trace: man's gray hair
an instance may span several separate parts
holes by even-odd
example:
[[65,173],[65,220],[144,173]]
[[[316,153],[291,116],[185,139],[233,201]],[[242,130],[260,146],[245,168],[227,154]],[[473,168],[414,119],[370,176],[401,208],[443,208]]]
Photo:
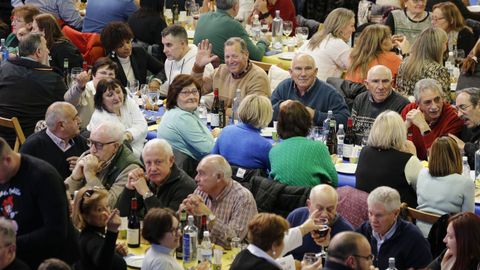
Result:
[[65,107],[69,105],[74,106],[70,104],[70,103],[58,101],[59,102],[55,102],[48,107],[45,117],[45,120],[47,127],[50,131],[54,130],[57,123],[61,121],[65,121],[66,116],[65,112]]
[[458,97],[459,94],[464,93],[468,94],[469,96],[469,100],[472,104],[474,108],[475,107],[479,104],[480,98],[480,88],[474,87],[468,87],[470,88],[465,88],[461,90],[456,91],[456,96]]
[[392,80],[392,74],[391,70],[387,67],[383,65],[376,65],[374,66],[368,70],[367,75],[367,81],[372,75],[372,73],[378,70],[384,70],[389,75],[389,79]]
[[224,10],[228,10],[234,7],[234,5],[238,3],[240,1],[238,0],[217,0],[216,3],[216,5],[217,9]]
[[119,123],[110,121],[106,121],[104,122],[103,122],[94,129],[93,128],[92,133],[99,131],[108,134],[109,137],[120,144],[122,144],[124,139],[125,129],[123,125]]
[[445,97],[443,92],[442,87],[438,81],[434,79],[426,78],[427,79],[422,79],[418,81],[415,85],[414,92],[414,96],[417,103],[420,101],[421,94],[426,90],[433,90],[437,92],[441,97]]
[[243,53],[249,53],[248,48],[246,43],[242,38],[238,37],[232,37],[225,41],[224,46],[232,46],[239,43],[242,54]]
[[398,191],[390,187],[385,186],[381,186],[374,189],[368,196],[367,201],[369,208],[372,204],[376,203],[380,203],[383,204],[387,212],[391,212],[394,210],[399,209],[401,204],[400,195]]
[[15,244],[16,242],[16,234],[17,228],[15,224],[11,221],[3,217],[0,217],[0,239],[2,239],[3,243],[1,244],[6,245]]
[[173,150],[170,144],[164,139],[155,138],[147,142],[144,147],[143,151],[147,150],[147,149],[155,147],[156,148],[160,148],[162,153],[165,153],[168,157],[172,157],[174,154],[173,155]]
[[38,33],[30,33],[22,40],[20,41],[18,46],[19,54],[19,55],[24,57],[29,56],[34,54],[41,45],[41,41],[42,35]]
[[232,175],[232,170],[230,165],[226,159],[223,156],[215,154],[210,154],[212,155],[208,155],[204,158],[209,159],[208,162],[212,164],[216,172],[224,173],[223,174],[223,175],[226,180],[231,179]]

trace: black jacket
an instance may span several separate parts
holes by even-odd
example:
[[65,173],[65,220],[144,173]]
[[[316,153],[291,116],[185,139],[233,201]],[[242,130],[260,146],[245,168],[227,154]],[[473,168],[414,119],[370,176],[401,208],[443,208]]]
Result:
[[163,51],[164,47],[163,48],[162,37],[161,33],[167,26],[165,20],[158,14],[151,13],[147,14],[140,9],[139,9],[130,16],[128,20],[128,23],[134,35],[136,40],[143,42],[149,45],[158,45],[158,55],[157,59],[162,63],[165,63],[166,57]]
[[[10,118],[14,116],[18,118],[25,136],[26,137],[33,133],[36,123],[45,118],[45,113],[49,105],[56,101],[64,101],[63,96],[67,89],[62,77],[56,73],[49,67],[32,60],[21,58],[13,58],[3,63],[0,69],[0,117]],[[10,145],[14,145],[15,135],[12,129],[0,128],[0,136],[7,140]]]
[[83,58],[78,48],[73,45],[70,41],[66,40],[52,44],[50,50],[50,54],[51,58],[50,65],[54,70],[60,74],[63,74],[64,70],[63,71],[64,59],[67,58],[69,64],[68,67],[70,72],[73,67],[82,67],[83,62]]
[[475,153],[480,147],[480,126],[476,126],[478,127],[470,128],[464,128],[460,136],[460,139],[465,142],[464,151],[465,154],[468,158],[469,165],[471,170],[475,170]]
[[230,268],[230,270],[250,270],[254,269],[269,270],[279,270],[281,269],[272,264],[265,259],[263,258],[258,257],[254,255],[247,249],[241,251],[235,258]]
[[[155,76],[164,81],[166,77],[164,73],[164,64],[146,52],[145,49],[138,47],[132,47],[132,53],[130,57],[130,62],[134,73],[134,77],[138,80],[140,84],[146,84],[147,71],[149,71]],[[125,74],[121,64],[117,56],[113,56],[112,60],[116,62],[118,66],[116,73],[116,77],[122,84],[125,88],[127,85],[127,78]]]
[[165,208],[169,208],[177,212],[179,206],[185,198],[195,190],[196,186],[195,181],[182,170],[180,169],[174,164],[172,168],[169,176],[161,186],[157,188],[151,183],[149,183],[149,188],[155,195],[148,198],[144,201],[142,196],[141,196],[134,190],[130,190],[126,188],[122,192],[118,201],[117,207],[120,211],[120,216],[128,216],[130,209],[130,204],[131,198],[136,197],[138,202],[138,209],[143,209],[145,215],[149,209],[157,207]]

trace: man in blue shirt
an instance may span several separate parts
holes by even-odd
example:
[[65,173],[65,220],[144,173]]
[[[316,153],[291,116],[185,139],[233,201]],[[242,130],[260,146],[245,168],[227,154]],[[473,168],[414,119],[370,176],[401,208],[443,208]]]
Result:
[[302,260],[304,253],[309,252],[313,252],[317,253],[321,252],[323,246],[328,246],[331,238],[338,233],[345,231],[353,231],[354,229],[350,223],[341,216],[337,214],[336,210],[338,202],[338,196],[336,190],[329,185],[321,184],[312,188],[309,199],[307,201],[307,207],[297,208],[288,215],[287,219],[292,227],[301,226],[310,216],[315,220],[322,218],[327,218],[329,229],[326,235],[322,237],[318,233],[314,231],[304,236],[302,245],[291,252],[295,259]]
[[337,123],[346,125],[347,119],[350,115],[349,110],[342,96],[330,85],[320,80],[318,80],[316,76],[318,69],[312,56],[305,54],[299,54],[294,57],[290,70],[291,78],[286,79],[279,84],[272,94],[271,100],[274,111],[273,119],[277,120],[280,105],[283,101],[290,100],[297,100],[303,103],[307,108],[313,119],[314,125],[318,126],[322,125],[327,116],[328,110],[332,110]]

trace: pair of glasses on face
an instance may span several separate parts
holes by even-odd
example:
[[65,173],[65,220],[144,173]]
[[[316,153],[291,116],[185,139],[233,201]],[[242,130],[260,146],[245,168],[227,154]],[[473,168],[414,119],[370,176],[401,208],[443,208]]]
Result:
[[468,105],[462,104],[457,106],[456,105],[457,110],[462,112],[466,112],[467,109],[473,105],[473,104]]
[[181,95],[185,97],[187,97],[191,95],[191,94],[195,95],[199,95],[199,91],[198,89],[194,89],[192,90],[185,90],[180,92],[180,96]]
[[108,145],[114,143],[118,142],[117,141],[113,141],[105,143],[100,142],[89,139],[87,139],[87,145],[90,147],[94,146],[97,150],[101,151],[105,145]]
[[373,254],[371,254],[367,256],[363,256],[356,254],[351,255],[358,258],[362,258],[366,260],[369,260],[373,261],[375,257]]

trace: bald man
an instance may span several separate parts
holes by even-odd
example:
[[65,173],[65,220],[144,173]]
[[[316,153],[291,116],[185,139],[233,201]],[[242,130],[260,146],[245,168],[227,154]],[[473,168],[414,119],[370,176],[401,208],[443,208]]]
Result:
[[145,210],[143,214],[147,213],[149,209],[157,207],[164,208],[168,208],[177,211],[182,201],[196,189],[196,182],[180,168],[175,165],[173,151],[171,146],[166,140],[157,138],[147,142],[144,147],[142,154],[145,170],[141,168],[135,169],[129,173],[126,187],[120,196],[117,208],[120,209],[120,216],[127,216],[129,212],[131,198],[136,197],[139,204],[138,210]]
[[59,173],[63,179],[68,177],[73,169],[79,156],[88,149],[87,140],[79,135],[80,127],[81,122],[75,107],[69,103],[65,102],[55,102],[48,107],[45,117],[47,128],[28,137],[26,141],[22,146],[20,150],[21,153],[31,155],[41,159],[51,164]]
[[368,91],[361,93],[355,98],[352,110],[353,128],[359,144],[364,135],[371,127],[377,116],[384,111],[389,110],[395,111],[401,113],[402,109],[410,102],[407,99],[393,90],[393,83],[391,70],[387,67],[382,65],[378,65],[371,67],[367,74],[367,78],[364,83]]
[[231,246],[228,239],[237,236],[242,239],[246,236],[248,223],[253,216],[257,214],[257,207],[253,196],[250,191],[231,178],[232,174],[230,165],[221,155],[208,155],[202,159],[197,168],[197,174],[195,178],[197,185],[195,192],[187,197],[181,204],[180,209],[185,209],[191,214],[198,216],[206,215],[208,218],[208,227],[212,241],[217,244],[227,247]]
[[116,204],[120,194],[123,190],[128,181],[128,174],[132,171],[143,166],[139,160],[128,147],[123,144],[123,140],[125,131],[122,125],[115,122],[104,122],[93,129],[87,142],[90,148],[79,157],[70,175],[65,181],[69,187],[69,192],[72,194],[84,186],[91,187],[97,186],[105,188],[108,192],[108,205],[113,208]]
[[341,232],[333,237],[328,248],[328,256],[325,265],[322,269],[325,270],[344,270],[348,269],[357,270],[369,270],[374,258],[371,251],[371,247],[367,239],[361,234],[354,232]]
[[290,69],[289,70],[291,78],[286,79],[279,84],[272,94],[271,100],[274,111],[273,119],[277,120],[280,105],[283,101],[290,100],[297,100],[303,103],[307,108],[313,119],[314,125],[318,126],[322,126],[323,122],[327,116],[328,110],[332,110],[337,123],[342,123],[346,125],[347,119],[350,115],[348,107],[345,102],[344,98],[330,85],[320,80],[318,80],[316,76],[318,69],[312,56],[305,54],[297,54],[294,58]]
[[[353,231],[354,229],[350,223],[338,214],[336,210],[338,202],[338,196],[336,190],[329,185],[321,184],[312,188],[309,199],[307,201],[307,207],[297,208],[288,215],[287,219],[292,227],[300,226],[302,224],[311,216],[315,221],[321,218],[325,218],[328,220],[329,232],[322,238],[318,233],[314,231],[304,236],[302,245],[291,252],[295,259],[302,260],[304,253],[309,252],[313,252],[317,253],[321,251],[321,246],[328,246],[331,238],[338,233],[344,231]],[[313,214],[316,209],[318,211],[313,215]]]

